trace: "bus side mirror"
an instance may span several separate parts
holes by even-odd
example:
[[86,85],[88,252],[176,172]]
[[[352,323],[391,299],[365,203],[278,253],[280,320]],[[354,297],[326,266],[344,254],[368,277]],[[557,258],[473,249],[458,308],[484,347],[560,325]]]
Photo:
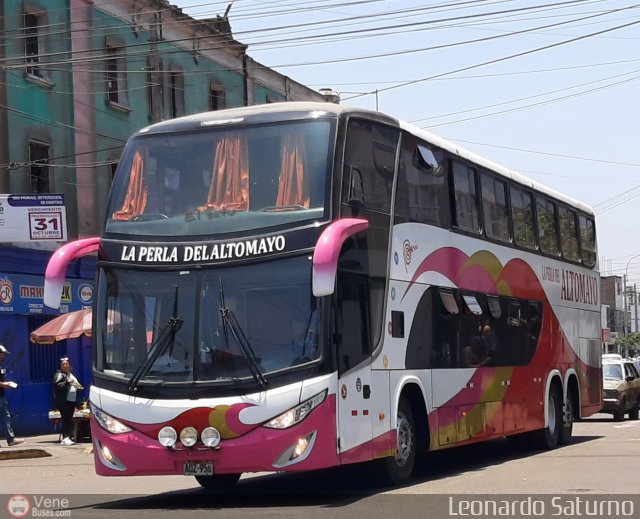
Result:
[[64,284],[67,267],[70,262],[83,256],[98,251],[100,243],[100,237],[91,237],[77,240],[64,245],[53,254],[48,263],[45,274],[43,301],[45,305],[51,308],[59,308]]
[[334,293],[337,270],[338,259],[344,241],[351,236],[359,232],[367,229],[369,224],[367,220],[352,218],[345,218],[334,222],[327,227],[322,233],[317,241],[313,257],[312,282],[312,290],[314,296],[319,297],[330,295]]

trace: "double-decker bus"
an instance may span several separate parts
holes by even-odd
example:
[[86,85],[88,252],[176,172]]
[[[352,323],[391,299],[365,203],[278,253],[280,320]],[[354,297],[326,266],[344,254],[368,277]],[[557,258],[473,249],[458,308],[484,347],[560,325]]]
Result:
[[53,255],[46,272],[45,303],[56,307],[67,262],[85,253],[98,251],[94,312],[93,378],[90,395],[96,473],[106,476],[191,474],[204,487],[219,491],[234,484],[243,472],[304,471],[373,460],[392,484],[407,483],[420,453],[518,434],[545,448],[570,441],[573,421],[601,409],[600,306],[594,214],[589,207],[416,127],[380,113],[331,104],[280,103],[199,114],[158,123],[139,131],[127,144],[114,179],[102,236],[69,243]]

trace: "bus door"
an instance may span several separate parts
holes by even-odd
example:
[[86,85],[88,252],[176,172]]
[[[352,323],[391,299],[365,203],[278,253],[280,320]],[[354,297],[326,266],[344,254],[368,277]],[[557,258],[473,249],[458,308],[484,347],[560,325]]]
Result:
[[391,204],[400,132],[397,128],[364,119],[352,118],[348,123],[344,155],[340,216],[344,218],[362,218],[369,222],[368,229],[349,238],[343,246],[338,266],[336,316],[336,348],[339,376],[338,398],[340,442],[340,452],[344,453],[357,446],[352,452],[356,458],[348,456],[349,461],[370,459],[372,455],[372,402],[374,398],[379,402],[382,397],[388,400],[388,388],[383,396],[371,386],[371,356],[382,340],[385,293],[387,285]]

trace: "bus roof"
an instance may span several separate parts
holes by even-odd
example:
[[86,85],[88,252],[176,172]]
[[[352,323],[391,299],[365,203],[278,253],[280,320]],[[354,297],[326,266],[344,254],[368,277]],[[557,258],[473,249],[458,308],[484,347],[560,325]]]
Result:
[[337,117],[343,115],[362,115],[397,126],[455,155],[498,173],[538,192],[545,194],[591,215],[593,211],[590,206],[535,181],[513,170],[485,158],[419,127],[380,112],[331,103],[311,102],[280,102],[233,108],[217,111],[199,113],[157,123],[142,129],[137,134],[147,134],[193,130],[206,126],[213,126],[226,122],[234,123],[234,119],[255,122],[264,122],[283,119],[285,115],[297,112],[302,115],[308,112],[321,111],[333,114]]

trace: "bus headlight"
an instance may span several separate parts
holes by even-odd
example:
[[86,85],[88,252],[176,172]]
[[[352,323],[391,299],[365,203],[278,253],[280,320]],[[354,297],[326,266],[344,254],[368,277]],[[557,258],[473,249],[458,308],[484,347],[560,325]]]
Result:
[[165,426],[159,431],[158,436],[158,440],[161,445],[168,448],[173,448],[177,440],[177,433],[175,429],[169,426]]
[[92,405],[91,409],[93,415],[97,422],[102,428],[106,430],[112,434],[121,434],[126,433],[132,431],[132,429],[118,420],[109,415],[98,408]]
[[313,409],[321,404],[325,399],[327,395],[327,389],[303,402],[297,406],[283,413],[264,424],[265,427],[277,429],[284,429],[295,425],[303,420]]
[[192,447],[197,442],[198,436],[196,429],[192,427],[186,427],[180,431],[180,440],[183,446],[188,447]]
[[219,431],[215,428],[211,427],[207,427],[202,431],[201,435],[201,439],[204,445],[211,448],[214,448],[218,446],[221,440],[221,436]]

